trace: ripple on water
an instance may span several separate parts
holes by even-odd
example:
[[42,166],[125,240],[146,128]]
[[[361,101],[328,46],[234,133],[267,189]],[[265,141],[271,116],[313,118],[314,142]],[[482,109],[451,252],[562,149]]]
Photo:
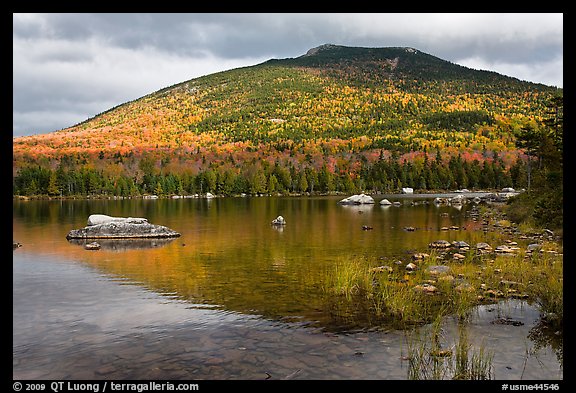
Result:
[[[320,329],[302,326],[302,322],[280,322],[221,309],[220,305],[194,304],[178,299],[174,294],[160,295],[138,285],[121,285],[129,282],[100,274],[84,265],[45,258],[34,258],[22,253],[14,260],[13,289],[13,379],[355,379],[407,379],[407,367],[401,358],[406,355],[405,333],[397,331],[375,331],[344,334],[325,333]],[[479,307],[469,323],[469,334],[474,345],[483,343],[489,348],[498,348],[498,354],[494,358],[494,376],[499,379],[562,379],[562,374],[550,349],[535,350],[534,345],[526,337],[538,318],[538,311],[520,300],[495,305]],[[444,326],[446,341],[457,337],[457,322],[449,317]],[[518,326],[490,323],[500,316],[522,321],[523,325]]]

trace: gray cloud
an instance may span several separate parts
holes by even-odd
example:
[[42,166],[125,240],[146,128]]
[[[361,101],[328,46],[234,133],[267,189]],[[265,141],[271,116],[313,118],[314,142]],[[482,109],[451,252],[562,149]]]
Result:
[[64,128],[124,102],[170,85],[210,73],[259,63],[271,58],[297,57],[313,47],[326,43],[367,47],[409,46],[447,60],[474,68],[489,69],[525,80],[562,87],[563,41],[563,14],[229,14],[211,13],[189,14],[55,14],[13,14],[13,136],[51,131]]

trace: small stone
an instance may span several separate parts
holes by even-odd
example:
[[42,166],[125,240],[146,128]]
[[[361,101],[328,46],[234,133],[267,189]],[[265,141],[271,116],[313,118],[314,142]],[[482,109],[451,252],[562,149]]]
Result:
[[542,249],[542,245],[537,243],[532,243],[527,246],[526,252],[531,253],[535,251],[537,252],[541,250]]
[[455,241],[451,243],[453,247],[463,250],[468,250],[470,249],[470,245],[467,243],[463,241]]
[[430,248],[435,248],[442,249],[449,248],[451,245],[452,244],[445,240],[438,240],[433,242],[428,245]]
[[92,243],[87,243],[84,248],[87,250],[100,250],[101,246],[99,243],[95,242],[90,242]]
[[485,294],[486,296],[495,298],[499,298],[504,297],[504,296],[503,292],[499,290],[497,291],[491,289],[485,292]]
[[515,250],[511,247],[507,245],[496,246],[495,251],[497,253],[506,254],[510,254],[514,252]]
[[476,244],[476,247],[477,251],[484,252],[488,252],[492,250],[492,248],[488,243],[482,242],[480,242]]
[[286,222],[283,216],[279,215],[281,216],[279,216],[270,223],[273,225],[277,225],[279,226],[286,225]]
[[434,286],[430,284],[420,284],[422,285],[417,285],[412,289],[428,294],[432,294],[436,292],[437,290],[438,289]]
[[439,275],[445,273],[447,273],[450,269],[450,267],[449,266],[441,265],[431,265],[433,266],[428,266],[427,269],[428,273],[432,274],[433,275]]

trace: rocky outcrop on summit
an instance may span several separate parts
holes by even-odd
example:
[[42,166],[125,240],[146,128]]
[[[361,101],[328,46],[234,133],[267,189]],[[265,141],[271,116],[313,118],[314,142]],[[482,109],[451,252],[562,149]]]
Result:
[[68,239],[114,239],[140,238],[166,238],[179,237],[180,233],[164,226],[149,223],[147,219],[143,218],[121,217],[113,217],[105,215],[95,214],[88,218],[87,226],[83,228],[71,230],[66,237]]

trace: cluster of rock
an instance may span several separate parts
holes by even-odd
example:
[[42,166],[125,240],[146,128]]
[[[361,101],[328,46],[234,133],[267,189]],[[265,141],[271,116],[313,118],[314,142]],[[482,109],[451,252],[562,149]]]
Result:
[[486,202],[505,202],[511,197],[515,196],[520,193],[512,188],[507,187],[502,189],[501,192],[495,193],[485,193],[479,196],[475,196],[474,198],[468,198],[463,194],[471,192],[467,189],[459,190],[454,191],[460,194],[453,197],[438,197],[433,200],[434,204],[439,205],[443,205],[460,206],[467,203],[471,200],[475,203]]
[[[338,203],[342,205],[375,205],[375,200],[371,196],[364,194],[356,194],[349,197],[342,199]],[[379,204],[383,206],[393,205],[398,206],[402,205],[399,201],[391,202],[387,199],[382,199]]]
[[388,206],[392,205],[395,206],[399,206],[402,204],[398,201],[390,202],[389,200],[385,198],[386,199],[381,200],[380,203],[381,206]]
[[[511,297],[516,298],[528,298],[527,294],[522,292],[524,284],[514,281],[501,279],[496,287],[490,289],[487,284],[483,283],[476,288],[466,280],[465,274],[453,274],[451,266],[443,264],[427,265],[424,261],[430,258],[430,254],[420,252],[412,254],[410,263],[405,264],[401,260],[394,263],[398,265],[404,265],[405,274],[411,274],[422,268],[426,278],[412,287],[413,290],[428,295],[434,295],[439,291],[438,284],[449,283],[456,292],[474,292],[479,289],[478,299]],[[509,241],[504,245],[493,248],[487,243],[479,242],[473,247],[463,241],[448,242],[444,240],[439,240],[429,244],[429,248],[455,251],[452,258],[456,261],[466,258],[458,251],[465,252],[475,249],[478,254],[482,254],[494,252],[498,254],[515,252],[520,249],[515,246],[515,242]],[[371,273],[376,274],[386,273],[390,274],[394,272],[394,267],[383,265],[369,269]],[[542,244],[530,244],[526,249],[527,257],[534,252],[542,252]],[[494,273],[500,274],[502,269],[494,269]],[[400,279],[401,282],[407,282],[407,279]]]
[[[446,197],[445,198],[437,197],[433,200],[433,203],[437,205],[443,205],[460,206],[468,202],[468,198],[467,198],[461,194],[455,196],[450,198]],[[474,203],[478,203],[482,202],[480,197],[476,197],[472,199]]]
[[[438,240],[428,244],[429,248],[449,252],[453,261],[457,262],[466,258],[466,253],[471,250],[475,250],[476,255],[483,255],[493,253],[500,255],[505,254],[514,254],[520,250],[516,242],[509,240],[503,245],[498,246],[494,248],[487,243],[483,242],[479,242],[473,247],[464,241],[457,241],[449,242],[445,240]],[[435,279],[444,280],[455,280],[449,273],[451,268],[447,265],[430,265],[426,267],[426,273]],[[419,252],[412,254],[410,263],[405,264],[401,261],[396,262],[397,265],[404,265],[404,270],[408,273],[418,270],[421,263],[431,256],[427,253]],[[415,289],[429,294],[436,292],[436,287],[427,282],[416,286]],[[541,244],[534,243],[528,245],[526,249],[526,258],[535,252],[543,252]],[[388,265],[382,265],[370,269],[371,273],[392,273],[394,269]],[[485,288],[480,288],[486,291],[487,297],[501,297],[503,293]],[[456,287],[456,291],[468,291],[474,289],[468,284],[462,281],[460,286]],[[504,280],[500,284],[507,287],[514,287],[517,283]],[[445,259],[443,254],[435,256],[439,260]],[[509,290],[510,294],[515,291]]]
[[[517,195],[520,193],[511,188],[503,188],[501,192],[497,193],[485,193],[472,198],[463,195],[470,192],[469,190],[465,189],[454,191],[459,194],[452,197],[437,197],[432,201],[436,205],[446,205],[459,207],[471,201],[477,204],[481,202],[505,202],[511,197]],[[337,203],[344,205],[371,205],[375,204],[374,198],[368,195],[361,193],[363,194],[356,194],[341,200]],[[401,204],[399,201],[391,202],[387,199],[380,200],[380,205],[385,206],[391,205],[400,206]],[[413,188],[402,188],[402,194],[413,194]],[[421,202],[411,202],[412,206],[419,203],[428,203],[428,201]]]
[[[202,195],[197,193],[192,195],[174,195],[170,197],[173,199],[184,199],[191,198],[196,199],[201,198],[212,199],[217,197],[208,191],[206,194]],[[152,196],[148,196],[148,199],[156,199],[159,197],[155,195],[150,195]]]
[[[505,243],[494,248],[486,242],[480,242],[475,245],[475,250],[478,255],[482,255],[494,252],[495,253],[500,255],[505,254],[514,254],[521,250],[517,245],[517,242],[508,239]],[[432,249],[460,251],[469,251],[472,247],[464,241],[457,241],[449,242],[445,240],[438,240],[428,244],[428,247]],[[532,252],[537,251],[537,252],[542,250],[542,245],[537,243],[532,243],[527,246],[526,253],[529,256]],[[454,254],[454,259],[464,259],[464,256],[459,257],[457,253]]]
[[71,230],[66,237],[68,240],[73,239],[112,239],[135,238],[166,238],[179,237],[180,233],[164,226],[152,224],[145,218],[119,217],[115,217],[99,214],[94,214],[89,216],[87,226],[83,228]]

